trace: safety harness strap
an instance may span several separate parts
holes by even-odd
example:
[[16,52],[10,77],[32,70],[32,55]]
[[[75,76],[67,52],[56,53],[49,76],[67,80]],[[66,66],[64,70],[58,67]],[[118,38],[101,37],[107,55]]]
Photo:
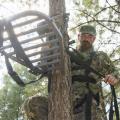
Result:
[[91,120],[92,117],[91,114],[92,100],[93,97],[91,92],[89,91],[87,95],[86,96],[85,109],[85,120]]
[[[119,114],[119,110],[117,100],[116,94],[114,86],[111,85],[111,90],[113,98],[115,111],[116,119],[116,120],[120,120]],[[111,103],[111,105],[112,105],[112,104]]]
[[[94,95],[94,93],[90,90],[89,85],[91,83],[95,84],[96,82],[97,81],[93,78],[89,77],[89,73],[92,71],[89,69],[87,69],[87,67],[83,65],[81,65],[80,64],[79,69],[85,69],[85,75],[77,75],[79,76],[74,75],[73,74],[72,79],[73,84],[75,81],[81,82],[85,82],[86,83],[86,87],[88,90],[88,92],[85,96],[85,97],[84,101],[81,101],[81,103],[85,103],[85,120],[91,120],[92,119],[91,112],[92,104],[92,100],[93,98],[97,101],[95,102],[99,104],[98,102],[100,101],[98,100],[99,98],[96,100],[97,97],[98,96]],[[95,52],[91,52],[89,60],[87,60],[87,64],[91,65],[93,57],[96,53]],[[77,68],[78,67],[74,68],[77,69]],[[94,96],[95,96],[96,96],[95,98]]]
[[8,73],[15,81],[16,83],[22,87],[26,86],[25,85],[25,84],[14,70],[13,71],[12,65],[11,65],[9,60],[7,56],[5,56],[6,68],[7,66]]
[[113,116],[114,112],[113,107],[113,99],[111,100],[110,109],[109,116],[109,120],[113,120]]
[[13,47],[18,60],[22,61],[26,66],[26,67],[30,68],[31,73],[36,74],[37,75],[41,73],[41,70],[37,68],[39,67],[37,67],[33,66],[33,65],[29,59],[28,58],[20,44],[17,38],[17,37],[14,32],[12,25],[9,21],[5,21],[5,26],[7,31],[9,35],[10,40]]
[[[36,82],[43,78],[44,76],[48,76],[51,77],[48,75],[48,71],[46,71],[42,72],[41,76],[36,80],[28,81],[30,82],[24,83],[23,81],[19,76],[13,69],[8,57],[6,56],[8,55],[4,54],[5,58],[6,68],[7,66],[8,73],[12,78],[19,86],[24,87],[29,84],[35,83]],[[49,90],[49,89],[48,88],[48,90]]]
[[[90,71],[94,73],[100,77],[104,78],[105,76],[92,68],[92,67],[89,66],[91,65],[82,62],[81,64],[81,60],[80,60],[78,56],[77,58],[79,59],[75,59],[75,57],[72,52],[71,52],[67,50],[67,53],[71,56],[72,56],[73,59],[71,60],[74,62],[79,66],[80,66],[81,69],[81,65],[85,67],[87,69],[89,70],[87,71]],[[120,120],[119,113],[118,105],[117,100],[116,94],[114,86],[110,85],[111,87],[112,96],[113,96],[115,110],[116,120]],[[76,50],[72,48],[77,55],[79,56],[80,55],[77,50]],[[111,114],[110,117],[111,115],[110,120],[114,119],[113,118],[112,112],[109,113]],[[111,106],[111,110],[112,108],[114,106]]]

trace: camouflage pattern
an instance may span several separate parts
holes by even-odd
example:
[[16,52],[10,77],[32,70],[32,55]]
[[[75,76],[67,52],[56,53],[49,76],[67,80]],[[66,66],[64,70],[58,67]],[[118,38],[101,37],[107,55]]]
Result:
[[85,25],[81,27],[80,30],[81,33],[88,33],[92,35],[96,36],[96,32],[95,27],[94,27],[90,25]]
[[[92,60],[90,65],[89,63],[90,67],[91,67],[95,70],[105,75],[105,74],[109,74],[111,73],[115,75],[116,77],[117,73],[116,71],[115,73],[114,67],[111,61],[107,55],[107,54],[101,51],[100,52],[96,52],[94,56],[93,54]],[[73,84],[73,106],[75,106],[81,102],[85,96],[89,91],[86,86],[86,84],[85,82],[81,82],[75,81]],[[92,104],[92,110],[91,108],[92,112],[92,120],[105,120],[106,116],[102,107],[101,102],[98,107],[97,103],[93,97]],[[89,87],[91,91],[95,94],[99,92],[100,94],[101,84],[101,78],[99,76],[92,72],[89,73],[89,77],[90,77],[94,78],[97,82],[97,84],[89,83]],[[83,103],[79,109],[80,109],[80,111],[79,113],[74,115],[74,120],[78,120],[78,118],[81,118],[81,120],[85,120],[85,103]],[[93,48],[90,49],[90,50],[84,53],[82,52],[81,54],[79,50],[78,53],[83,55],[83,57],[79,57],[83,59],[81,61],[85,62],[88,63],[86,62],[90,59],[90,55],[93,51]],[[85,75],[85,69],[81,69],[79,70],[73,70],[72,74],[73,76],[76,75]],[[102,100],[102,98],[100,98],[100,103]],[[74,65],[75,63],[73,62],[72,64]],[[84,60],[83,58],[84,56]]]
[[[46,97],[34,96],[25,101],[24,106],[24,110],[28,118],[28,120],[47,120],[48,112],[48,100]],[[103,52],[96,52],[96,54],[94,55],[92,60],[90,66],[99,72],[103,74],[113,73],[116,77],[117,73],[116,71],[115,73],[114,67],[108,56]],[[86,83],[82,82],[75,81],[72,86],[73,102],[73,107],[77,105],[84,97],[88,92],[88,90],[86,86]],[[96,99],[92,99],[92,120],[105,120],[106,116],[104,113],[104,111],[101,104],[98,106],[95,100]],[[95,94],[99,92],[100,92],[101,87],[100,80],[101,82],[101,78],[97,75],[90,71],[89,76],[94,78],[97,82],[97,84],[92,84],[91,82],[89,86],[91,91]],[[84,103],[79,107],[79,111],[76,115],[74,112],[76,112],[73,110],[74,115],[73,116],[73,120],[85,120],[85,103]],[[79,52],[82,57],[76,55],[76,58],[79,57],[81,58],[81,63],[82,61],[86,62],[90,59],[90,55],[93,51],[93,48],[90,49],[90,50],[84,53],[80,53],[80,50]],[[72,71],[72,75],[84,75],[84,69],[80,69],[82,70],[74,70]],[[101,97],[100,99],[100,102],[103,101]],[[73,61],[72,65],[76,64]],[[75,57],[74,55],[73,57]]]

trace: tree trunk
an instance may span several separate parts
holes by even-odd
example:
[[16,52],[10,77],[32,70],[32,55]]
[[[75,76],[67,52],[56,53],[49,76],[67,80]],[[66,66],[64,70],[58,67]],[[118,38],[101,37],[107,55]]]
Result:
[[[66,51],[63,51],[63,55],[64,61],[63,59],[63,64],[62,64],[56,67],[61,69],[58,69],[54,70],[52,74],[51,85],[49,97],[49,109],[48,120],[72,120],[72,116],[71,97],[71,84],[70,65],[69,59],[65,52]],[[50,14],[50,16],[54,16],[59,15],[61,16],[57,22],[57,26],[61,29],[62,32],[67,33],[64,28],[65,26],[64,22],[65,8],[65,1],[63,0],[49,0]],[[65,44],[68,44],[68,40],[64,35],[66,34],[63,34],[63,36]],[[63,66],[62,68],[60,67]]]

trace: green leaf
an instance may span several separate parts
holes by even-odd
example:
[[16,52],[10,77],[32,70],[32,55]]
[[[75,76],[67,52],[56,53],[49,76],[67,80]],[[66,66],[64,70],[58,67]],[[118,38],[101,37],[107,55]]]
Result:
[[83,0],[83,5],[86,7],[91,8],[92,4],[92,1],[94,0]]

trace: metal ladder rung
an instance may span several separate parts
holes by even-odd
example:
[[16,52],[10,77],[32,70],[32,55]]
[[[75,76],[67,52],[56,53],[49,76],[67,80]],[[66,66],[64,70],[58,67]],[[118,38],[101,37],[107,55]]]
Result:
[[40,22],[42,23],[39,23],[37,27],[39,35],[45,33],[46,31],[47,33],[50,28],[50,24],[45,22]]
[[47,16],[44,14],[38,11],[30,10],[29,11],[23,12],[15,15],[9,18],[9,21],[15,21],[16,19],[20,19],[25,17],[28,16],[36,16],[40,19],[39,20],[43,19],[47,19]]
[[13,23],[13,26],[14,28],[23,26],[31,23],[39,20],[38,16],[37,18],[32,19],[19,23],[14,25]]
[[[42,51],[38,52],[40,53],[38,54],[47,52],[57,49],[59,49],[58,45],[57,47],[53,47],[49,49]],[[26,48],[22,49],[25,51],[33,49],[40,47],[41,47],[41,43],[40,45],[37,45]],[[7,55],[11,56],[15,54],[15,52],[6,53],[9,54]]]
[[46,42],[42,43],[32,46],[26,48],[22,48],[26,51],[32,49],[38,48],[39,47],[43,47],[49,45],[51,45],[53,43],[58,42],[58,39],[56,39]]
[[39,64],[38,67],[46,66],[59,63],[61,61],[59,60],[54,60],[54,61],[43,63]]
[[44,60],[52,59],[53,58],[61,56],[60,55],[60,53],[58,53],[56,54],[50,55],[45,57],[41,57],[30,61],[32,62],[32,63]]
[[55,50],[59,48],[58,46],[58,48],[54,48],[53,50],[53,48],[42,51],[40,51],[28,54],[27,56],[30,57],[37,56],[35,55],[40,55],[41,53],[45,54],[47,52]]
[[60,47],[57,46],[57,47],[50,48],[45,50],[43,50],[36,52],[28,54],[26,55],[29,57],[30,57],[43,53],[41,54],[46,54],[46,52],[51,52],[51,51],[55,52],[52,50],[58,50]]
[[[17,37],[25,35],[30,33],[37,32],[37,28],[33,28],[35,29],[31,29],[27,31],[26,31],[16,34]],[[8,38],[10,37],[7,37],[3,39],[7,40],[10,39]]]
[[[40,39],[44,37],[49,37],[49,36],[54,34],[54,32],[49,32],[51,33],[48,33],[35,37],[28,39],[25,40],[20,42],[20,44],[22,44],[36,40]],[[3,49],[1,50],[6,49],[12,47],[11,43],[10,45],[3,46],[0,50]]]

